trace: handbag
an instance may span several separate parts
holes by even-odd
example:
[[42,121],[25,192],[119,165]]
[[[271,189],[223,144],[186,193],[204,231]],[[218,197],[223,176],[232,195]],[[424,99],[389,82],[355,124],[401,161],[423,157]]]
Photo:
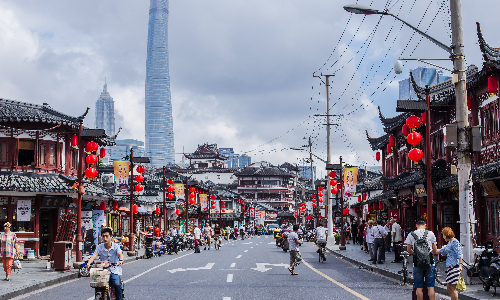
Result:
[[458,291],[462,292],[466,290],[466,286],[463,275],[461,274],[463,273],[460,273],[458,281],[457,288]]
[[23,269],[22,268],[22,266],[19,260],[20,259],[16,259],[13,261],[12,268],[12,269],[17,270]]

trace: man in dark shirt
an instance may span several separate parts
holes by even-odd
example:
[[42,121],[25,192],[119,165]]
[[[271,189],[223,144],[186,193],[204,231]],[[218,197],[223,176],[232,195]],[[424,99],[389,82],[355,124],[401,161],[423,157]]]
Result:
[[358,225],[356,220],[353,220],[352,223],[351,228],[351,232],[352,236],[353,244],[356,244],[358,241]]
[[363,240],[364,232],[366,225],[366,221],[364,220],[363,219],[361,223],[358,227],[358,239],[359,243],[361,246],[361,250],[363,250]]

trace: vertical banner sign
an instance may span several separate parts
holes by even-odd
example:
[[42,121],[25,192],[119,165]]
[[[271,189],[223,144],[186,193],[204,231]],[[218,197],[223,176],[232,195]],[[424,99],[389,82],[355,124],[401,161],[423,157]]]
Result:
[[17,221],[30,221],[31,211],[31,200],[18,200],[17,203]]
[[93,210],[92,213],[93,231],[94,241],[98,241],[99,234],[99,230],[101,226],[101,225],[105,224],[105,219],[104,210]]
[[207,194],[199,194],[200,201],[201,207],[201,208],[203,211],[207,210],[207,203],[208,197],[207,199]]
[[186,221],[185,219],[181,219],[180,222],[180,229],[182,233],[186,233]]
[[85,231],[89,229],[93,229],[93,223],[92,219],[93,213],[92,211],[81,211],[81,226],[85,228]]
[[184,184],[174,184],[175,191],[175,195],[176,199],[184,199],[185,197],[185,195]]
[[113,161],[114,174],[116,179],[116,193],[122,195],[128,195],[129,193],[129,187],[128,183],[129,175],[129,162],[127,161]]
[[344,171],[344,185],[345,193],[353,195],[355,195],[356,189],[358,170],[358,168],[345,168]]
[[400,222],[400,217],[399,210],[388,210],[388,216],[390,220],[392,218],[396,220],[396,222]]

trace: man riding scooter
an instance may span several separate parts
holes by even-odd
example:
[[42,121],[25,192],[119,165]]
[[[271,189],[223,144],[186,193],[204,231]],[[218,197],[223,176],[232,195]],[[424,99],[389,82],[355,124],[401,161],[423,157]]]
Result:
[[122,294],[121,281],[120,277],[122,274],[122,269],[121,264],[123,263],[124,257],[119,245],[112,242],[112,232],[111,228],[103,228],[101,231],[101,235],[103,243],[99,244],[96,248],[96,250],[87,263],[87,267],[89,268],[99,254],[101,261],[108,261],[109,263],[116,264],[116,266],[111,266],[107,269],[111,272],[109,285],[113,288],[115,292],[115,296],[117,300],[122,300]]

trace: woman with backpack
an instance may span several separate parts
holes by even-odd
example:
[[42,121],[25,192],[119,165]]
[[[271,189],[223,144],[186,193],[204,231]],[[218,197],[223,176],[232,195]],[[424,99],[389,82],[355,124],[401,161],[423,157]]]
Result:
[[448,244],[441,248],[436,250],[435,254],[439,255],[440,254],[446,256],[446,269],[447,267],[446,275],[447,289],[448,293],[452,300],[458,300],[458,295],[457,286],[459,279],[459,277],[462,272],[462,257],[463,259],[462,250],[462,246],[458,240],[455,237],[454,233],[450,227],[444,227],[441,232]]

